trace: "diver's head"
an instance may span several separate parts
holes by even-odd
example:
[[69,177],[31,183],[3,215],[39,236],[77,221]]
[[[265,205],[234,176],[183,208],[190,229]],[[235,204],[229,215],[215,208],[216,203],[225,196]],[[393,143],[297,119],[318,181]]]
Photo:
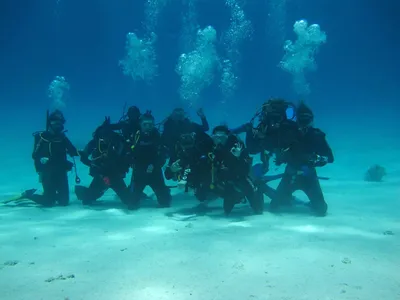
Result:
[[127,114],[128,119],[131,121],[137,121],[140,117],[141,113],[138,107],[136,106],[133,106],[129,107]]
[[313,126],[314,116],[314,115],[311,109],[303,102],[301,102],[298,106],[296,112],[297,123],[299,127],[302,131],[306,131],[309,128]]
[[195,145],[196,137],[196,133],[194,132],[191,133],[181,134],[179,140],[179,144],[181,147],[181,148],[185,150],[193,148]]
[[263,108],[261,116],[261,122],[270,127],[274,128],[279,127],[280,123],[283,121],[287,120],[287,110],[289,107],[289,103],[283,99],[275,98],[273,98],[269,100],[263,105]]
[[105,141],[109,141],[112,139],[114,132],[111,128],[112,127],[102,124],[104,125],[99,126],[92,135],[94,139],[100,139]]
[[227,126],[225,125],[219,125],[214,128],[212,132],[212,139],[216,147],[224,146],[226,143],[228,139],[230,132]]
[[153,116],[150,111],[147,111],[147,112],[141,115],[139,119],[140,127],[141,132],[144,134],[150,134],[153,130],[155,126],[155,120]]
[[170,119],[176,122],[184,121],[186,117],[186,116],[185,112],[183,108],[175,108],[171,114],[170,117]]
[[48,127],[51,132],[57,134],[57,133],[61,133],[64,129],[64,125],[66,121],[64,117],[62,112],[60,110],[56,110],[50,114],[47,121],[48,123]]

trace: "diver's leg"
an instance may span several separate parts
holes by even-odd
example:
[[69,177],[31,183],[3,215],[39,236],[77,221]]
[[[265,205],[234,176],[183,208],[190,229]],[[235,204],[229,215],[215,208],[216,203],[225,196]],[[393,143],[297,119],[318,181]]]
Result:
[[240,189],[242,190],[255,214],[263,214],[264,207],[264,203],[263,192],[259,190],[253,182],[248,176],[240,185]]
[[201,183],[202,184],[197,184],[196,188],[195,186],[194,194],[197,200],[201,202],[207,201],[209,193],[210,192],[209,185]]
[[327,212],[328,206],[326,202],[325,201],[323,193],[318,179],[317,176],[304,176],[301,181],[302,184],[301,188],[310,200],[310,206],[313,211],[318,215],[321,216],[325,216]]
[[[130,189],[131,194],[133,194],[134,186],[134,184],[133,184],[135,180],[134,176],[134,172],[132,169],[132,172],[129,186],[128,187],[129,191]],[[150,197],[147,194],[142,191],[141,198],[142,199],[147,199]]]
[[295,189],[295,182],[293,181],[293,177],[291,174],[285,173],[280,182],[276,190],[276,192],[273,198],[271,198],[270,207],[271,211],[275,211],[276,210],[281,206],[286,205],[290,205],[292,200],[292,195]]
[[224,188],[224,190],[222,194],[223,202],[223,207],[225,215],[229,215],[233,209],[235,205],[236,204],[240,202],[241,198],[238,194],[238,193],[235,189],[232,184],[226,184]]
[[171,196],[170,189],[166,186],[164,178],[162,172],[161,168],[157,169],[154,169],[153,172],[150,177],[150,186],[153,190],[157,198],[158,202],[161,207],[170,207],[172,198]]
[[271,187],[266,183],[261,181],[260,181],[255,182],[255,183],[259,191],[272,200],[277,198],[277,190]]
[[60,172],[60,173],[56,175],[57,185],[57,199],[58,205],[63,206],[67,206],[69,203],[69,189],[68,176],[67,172]]
[[43,189],[43,193],[42,195],[36,194],[31,194],[27,195],[27,199],[31,200],[38,204],[42,205],[46,207],[50,207],[54,206],[56,202],[57,192],[56,186],[54,183],[54,179],[53,172],[49,171],[46,171],[40,174],[40,180],[42,184]]
[[108,188],[105,183],[103,179],[100,175],[94,175],[94,176],[91,183],[89,187],[86,187],[78,185],[75,188],[75,192],[77,196],[78,199],[81,200],[83,205],[90,205],[94,202],[101,197]]
[[142,197],[144,188],[148,185],[148,177],[149,175],[144,171],[135,171],[135,173],[134,177],[132,177],[133,181],[131,183],[131,195],[130,200],[127,208],[131,210],[138,209],[140,205],[140,201]]
[[111,183],[111,187],[125,205],[130,205],[128,204],[132,202],[132,194],[126,184],[123,178],[118,176],[117,176],[110,178]]

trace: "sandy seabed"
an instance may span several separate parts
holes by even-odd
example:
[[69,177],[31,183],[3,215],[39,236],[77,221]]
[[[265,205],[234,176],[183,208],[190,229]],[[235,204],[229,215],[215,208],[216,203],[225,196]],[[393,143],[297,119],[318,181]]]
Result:
[[[246,204],[237,207],[230,218],[224,218],[219,200],[211,203],[206,211],[192,209],[198,204],[193,196],[174,190],[173,208],[157,209],[155,200],[144,200],[142,209],[134,212],[125,211],[112,192],[108,192],[94,208],[83,207],[72,193],[70,207],[44,208],[9,205],[0,207],[0,299],[87,300],[126,300],[231,300],[260,299],[283,300],[400,300],[400,221],[399,178],[393,177],[382,183],[368,183],[361,180],[349,180],[340,175],[340,165],[331,171],[331,180],[322,182],[330,213],[324,218],[312,217],[305,207],[297,207],[279,214],[266,213],[261,216],[253,216]],[[2,185],[2,200],[10,196],[6,191],[19,191],[26,177],[22,177],[17,187]]]

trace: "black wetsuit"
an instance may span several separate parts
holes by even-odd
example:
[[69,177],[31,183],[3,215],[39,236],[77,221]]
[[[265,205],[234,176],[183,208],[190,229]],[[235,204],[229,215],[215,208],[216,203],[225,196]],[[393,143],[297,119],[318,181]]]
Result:
[[[257,127],[253,129],[250,124],[246,124],[234,131],[237,132],[244,132],[241,130],[246,130],[246,146],[248,147],[250,154],[255,154],[259,153],[263,171],[263,174],[267,173],[269,169],[269,160],[274,153],[279,153],[283,149],[290,147],[299,137],[299,131],[296,122],[286,119],[272,126],[268,126],[266,121],[259,123]],[[253,176],[253,180],[258,189],[265,195],[272,200],[277,198],[276,191],[259,178]]]
[[[214,173],[212,184],[215,186],[214,191],[218,193],[224,200],[224,210],[226,214],[230,213],[235,205],[244,199],[248,200],[255,213],[260,214],[263,212],[263,195],[257,188],[250,177],[250,169],[252,164],[252,160],[242,142],[235,135],[230,135],[225,145],[219,147],[214,150],[210,158],[212,162],[212,166]],[[243,150],[239,158],[231,154],[231,149],[237,144],[241,145]]]
[[[184,180],[187,182],[186,187],[186,191],[190,188],[194,189],[194,193],[198,200],[202,201],[206,200],[210,190],[211,178],[211,164],[208,156],[212,152],[214,147],[213,142],[210,136],[204,132],[196,133],[192,147],[182,147],[179,141],[174,148],[175,148],[171,155],[168,166],[165,170],[165,177],[169,180],[173,179],[176,180]],[[172,164],[178,160],[180,161],[181,171],[177,173],[173,173],[170,168]],[[186,180],[185,177],[185,172],[189,170]]]
[[130,206],[133,209],[138,208],[140,200],[142,197],[144,188],[149,185],[153,190],[161,207],[168,207],[171,203],[171,196],[169,188],[165,184],[162,168],[166,161],[166,152],[161,142],[161,138],[158,130],[155,129],[147,135],[141,132],[137,133],[134,143],[131,148],[132,149],[133,165],[132,181],[131,185],[133,190],[133,195],[132,202]]
[[[67,155],[74,156],[78,156],[77,150],[66,136],[64,133],[53,134],[52,132],[47,131],[34,134],[34,149],[32,155],[36,171],[39,175],[40,181],[43,187],[43,195],[34,194],[30,194],[28,198],[37,203],[47,207],[54,206],[56,203],[61,206],[65,206],[69,204],[69,186],[67,173],[72,169],[73,163],[67,160]],[[43,164],[40,160],[48,158],[47,162]]]
[[77,185],[75,188],[75,192],[78,198],[84,205],[89,205],[98,199],[110,188],[116,193],[124,204],[128,205],[131,200],[131,194],[129,189],[126,185],[124,179],[130,167],[129,146],[121,135],[112,131],[105,137],[98,136],[94,137],[80,154],[82,163],[90,167],[90,174],[93,178],[89,187]]
[[261,139],[256,136],[255,131],[252,124],[251,123],[247,123],[235,128],[230,129],[230,133],[239,135],[240,134],[245,133],[245,141],[246,147],[249,153],[253,155],[262,152],[262,150]]
[[119,130],[124,138],[126,139],[124,140],[133,140],[134,137],[137,131],[140,129],[139,120],[132,120],[128,119],[126,120],[122,120],[118,123],[112,124],[109,125],[112,130]]
[[202,125],[195,123],[191,121],[187,118],[182,121],[175,121],[169,118],[165,122],[163,127],[162,140],[163,144],[167,147],[170,155],[174,150],[175,145],[179,140],[181,135],[191,133],[193,132],[198,133],[203,133],[209,130],[209,125],[207,119],[204,117],[200,119],[202,120]]
[[301,134],[299,139],[277,157],[279,163],[287,163],[284,175],[277,189],[277,198],[270,202],[272,211],[282,205],[289,205],[292,199],[292,193],[297,190],[301,190],[306,194],[310,201],[311,209],[319,215],[326,215],[327,207],[317,176],[316,167],[320,167],[333,162],[334,158],[332,151],[326,140],[325,135],[321,130],[311,127],[305,134]]

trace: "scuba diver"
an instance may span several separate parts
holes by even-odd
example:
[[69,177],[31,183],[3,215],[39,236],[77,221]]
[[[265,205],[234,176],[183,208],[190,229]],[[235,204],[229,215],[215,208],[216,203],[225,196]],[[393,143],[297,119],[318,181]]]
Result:
[[208,156],[211,162],[211,183],[210,188],[216,193],[224,199],[223,205],[225,214],[229,215],[235,205],[247,199],[255,214],[262,214],[264,204],[263,195],[254,184],[250,176],[250,171],[252,164],[252,160],[247,151],[243,143],[235,135],[231,134],[227,126],[221,125],[214,128],[212,134],[212,138],[214,145],[214,150]]
[[[35,194],[36,189],[31,189],[24,192],[19,199],[28,199],[36,203],[46,207],[51,207],[57,204],[61,206],[67,206],[69,203],[69,186],[67,173],[74,167],[76,172],[75,160],[73,164],[67,159],[67,155],[73,158],[79,155],[77,150],[65,134],[64,125],[66,121],[63,114],[60,110],[56,110],[50,114],[47,112],[46,130],[41,132],[37,132],[33,134],[34,138],[34,149],[32,155],[34,162],[35,169],[39,176],[39,180],[43,188],[43,195]],[[79,176],[76,176],[76,182],[80,182]]]
[[[277,195],[276,190],[267,185],[267,181],[272,179],[265,180],[265,175],[269,170],[270,160],[275,153],[287,148],[297,139],[298,133],[298,128],[293,116],[289,117],[288,114],[289,110],[295,110],[295,105],[292,103],[280,98],[272,98],[263,104],[261,108],[251,120],[250,122],[239,127],[232,131],[237,134],[246,132],[246,146],[249,150],[250,154],[255,154],[259,153],[261,163],[255,165],[252,169],[251,176],[255,185],[257,186],[259,191],[272,200],[276,199]],[[254,120],[258,117],[259,121],[256,127],[253,127]],[[274,176],[272,180],[279,179]]]
[[171,197],[170,190],[165,183],[162,168],[166,161],[166,151],[164,146],[162,145],[159,131],[155,127],[154,118],[150,111],[148,111],[140,117],[140,129],[135,135],[131,149],[132,163],[133,165],[132,180],[131,186],[133,191],[132,201],[128,207],[131,209],[135,209],[139,208],[140,200],[142,197],[144,188],[149,185],[153,190],[161,207],[169,207],[171,203]]
[[163,129],[162,138],[163,144],[168,148],[170,156],[173,151],[173,148],[178,141],[181,135],[184,134],[195,132],[195,133],[206,132],[209,130],[209,125],[205,115],[202,109],[197,110],[197,114],[200,118],[202,123],[201,125],[193,122],[186,116],[185,111],[181,108],[175,108],[172,113],[163,123]]
[[211,164],[207,163],[208,159],[208,153],[212,152],[214,145],[212,139],[207,133],[203,132],[182,134],[179,140],[175,146],[170,158],[168,165],[164,172],[166,179],[178,181],[178,187],[184,188],[187,193],[189,188],[193,189],[197,199],[202,202],[206,200],[210,191],[211,177]]
[[130,108],[129,106],[127,113],[123,115],[119,122],[114,124],[110,124],[111,129],[117,131],[121,131],[122,135],[125,139],[126,140],[131,140],[132,138],[140,128],[139,127],[139,119],[141,115],[139,108],[135,106],[131,106]]
[[[250,122],[240,126],[231,130],[231,133],[235,134],[246,133],[245,143],[250,154],[256,154],[260,153],[260,158],[264,166],[265,172],[267,172],[269,167],[269,160],[272,152],[285,144],[285,140],[281,139],[290,139],[289,134],[295,132],[297,128],[294,121],[288,117],[288,110],[296,107],[291,103],[283,99],[277,98],[272,98],[263,104],[261,108],[253,117]],[[254,121],[257,117],[259,119],[259,123],[254,127]],[[281,136],[284,130],[285,135]]]
[[319,179],[315,168],[324,166],[329,163],[333,163],[334,159],[333,153],[329,145],[326,140],[325,135],[321,130],[313,127],[314,115],[310,108],[301,102],[296,111],[297,124],[298,128],[298,139],[287,148],[282,148],[280,152],[276,154],[276,164],[279,165],[283,163],[287,164],[285,171],[276,191],[277,197],[271,201],[270,207],[273,211],[284,205],[290,205],[293,192],[297,190],[301,190],[306,194],[310,201],[309,205],[313,212],[320,216],[324,216],[327,211],[327,206],[320,186]]
[[93,138],[86,146],[84,150],[79,152],[82,163],[90,168],[89,174],[94,178],[88,188],[80,185],[75,185],[75,192],[78,198],[85,205],[92,204],[99,198],[110,188],[118,195],[122,202],[127,206],[130,202],[131,194],[129,189],[126,185],[124,179],[130,167],[129,146],[123,136],[113,131],[109,118],[106,119],[103,124],[97,128],[93,134]]

